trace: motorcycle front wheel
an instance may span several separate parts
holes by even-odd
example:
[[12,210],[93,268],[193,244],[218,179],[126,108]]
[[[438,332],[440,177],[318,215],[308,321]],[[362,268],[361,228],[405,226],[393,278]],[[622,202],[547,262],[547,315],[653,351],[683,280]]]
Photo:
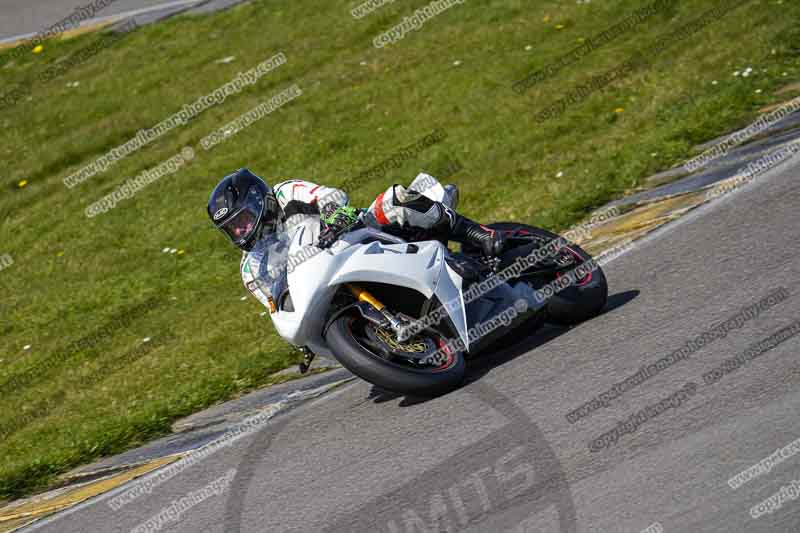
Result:
[[[431,397],[451,391],[463,382],[467,364],[462,353],[452,348],[445,337],[432,330],[424,330],[411,339],[402,343],[395,341],[393,332],[384,329],[356,314],[344,314],[333,321],[327,330],[326,339],[328,344],[338,361],[347,369],[362,379],[386,390],[407,395]],[[423,358],[435,360],[435,364],[422,363]]]

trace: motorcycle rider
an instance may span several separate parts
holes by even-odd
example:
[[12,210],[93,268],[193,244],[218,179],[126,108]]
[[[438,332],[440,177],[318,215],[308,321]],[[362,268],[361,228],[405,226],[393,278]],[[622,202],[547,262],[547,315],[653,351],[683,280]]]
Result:
[[485,256],[496,256],[502,252],[503,242],[502,235],[470,220],[442,203],[430,199],[414,188],[415,184],[438,184],[434,177],[421,173],[408,189],[396,183],[379,195],[367,210],[359,210],[349,206],[349,198],[344,191],[297,179],[281,181],[272,188],[266,182],[246,168],[242,168],[222,179],[212,192],[208,204],[208,214],[215,226],[228,236],[233,243],[244,252],[240,267],[245,286],[266,306],[272,310],[274,305],[257,281],[267,275],[267,265],[261,265],[265,250],[262,244],[271,241],[270,237],[281,232],[291,237],[302,228],[300,244],[325,248],[331,246],[343,232],[360,220],[383,231],[411,240],[433,238],[471,244],[481,250]]

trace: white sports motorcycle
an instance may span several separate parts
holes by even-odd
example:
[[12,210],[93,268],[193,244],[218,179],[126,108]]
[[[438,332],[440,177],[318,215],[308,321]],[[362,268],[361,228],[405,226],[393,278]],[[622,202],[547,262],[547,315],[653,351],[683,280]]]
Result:
[[[258,284],[268,292],[272,320],[280,336],[306,353],[303,371],[316,353],[333,357],[357,376],[383,389],[410,395],[433,396],[455,388],[464,379],[467,358],[494,346],[505,345],[511,330],[524,330],[527,337],[545,321],[574,324],[600,313],[607,300],[607,285],[603,271],[596,267],[545,301],[535,304],[529,295],[592,258],[572,242],[538,261],[519,275],[482,294],[469,288],[490,278],[522,256],[526,256],[560,237],[544,230],[518,223],[500,223],[487,226],[505,233],[506,249],[500,258],[484,259],[478,250],[463,245],[459,254],[437,240],[409,242],[361,223],[344,233],[332,247],[323,250],[313,245],[305,227],[294,232],[290,242],[285,234],[273,236],[266,249]],[[458,193],[452,184],[445,187],[438,183],[426,188],[424,194],[455,209]],[[475,335],[475,325],[484,325],[497,315],[505,318],[485,334]],[[505,312],[521,299],[530,303],[519,312]]]

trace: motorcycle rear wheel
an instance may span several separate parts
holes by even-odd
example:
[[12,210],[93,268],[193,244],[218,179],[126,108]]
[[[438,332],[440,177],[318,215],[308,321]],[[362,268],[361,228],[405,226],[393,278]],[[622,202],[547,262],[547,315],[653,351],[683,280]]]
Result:
[[[598,315],[606,305],[608,296],[608,287],[606,277],[599,265],[595,270],[577,284],[560,291],[548,299],[546,321],[557,324],[566,325],[574,325],[594,317]],[[524,242],[525,235],[545,243],[559,238],[559,235],[540,228],[524,224],[511,222],[501,222],[486,225],[487,227],[502,232],[513,241],[509,244],[514,245],[514,241]],[[576,266],[592,259],[591,255],[574,243],[570,243],[564,248],[576,257]],[[470,248],[466,250],[462,249],[466,253],[480,253]]]

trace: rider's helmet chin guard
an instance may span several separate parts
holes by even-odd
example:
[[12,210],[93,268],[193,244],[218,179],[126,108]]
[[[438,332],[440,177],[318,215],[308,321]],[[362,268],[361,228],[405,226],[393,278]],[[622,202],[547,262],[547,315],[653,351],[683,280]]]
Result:
[[279,207],[273,190],[259,177],[247,169],[243,168],[223,178],[211,194],[208,204],[208,214],[214,225],[225,234],[236,246],[245,251],[251,250],[256,241],[275,232],[278,228],[279,220]]

